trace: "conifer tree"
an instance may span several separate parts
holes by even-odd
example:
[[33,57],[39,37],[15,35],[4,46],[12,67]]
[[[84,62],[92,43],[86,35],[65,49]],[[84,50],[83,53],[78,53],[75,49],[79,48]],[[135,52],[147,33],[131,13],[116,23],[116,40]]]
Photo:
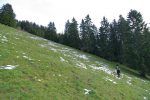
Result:
[[63,44],[68,45],[69,45],[69,30],[70,24],[71,24],[69,20],[67,20],[66,24],[65,22],[65,26],[64,35],[60,37],[64,38],[62,39],[63,41],[62,40]]
[[150,33],[149,28],[145,27],[144,31],[143,32],[142,46],[142,52],[141,50],[143,57],[143,64],[144,62],[143,67],[145,68],[140,67],[143,68],[141,70],[143,74],[142,76],[145,76],[146,73],[149,73],[150,76],[150,62],[149,64],[150,60]]
[[128,55],[130,51],[129,51],[131,47],[130,45],[132,44],[130,44],[131,38],[131,34],[129,25],[127,20],[125,18],[124,19],[122,15],[119,16],[118,25],[118,32],[120,39],[120,47],[121,45],[120,50],[120,55],[119,59],[120,57],[119,62],[122,63],[128,64],[126,63],[128,63],[128,59],[129,55]]
[[87,15],[84,20],[83,19],[80,25],[80,33],[82,44],[82,48],[81,49],[85,51],[93,53],[95,49],[95,44],[96,46],[95,42],[96,43],[95,37],[96,35],[94,34],[97,34],[97,29],[94,24],[93,24],[89,15]]
[[15,13],[14,13],[11,5],[9,4],[5,4],[7,5],[3,5],[3,6],[0,10],[0,23],[7,25],[11,27],[16,27]]
[[143,36],[145,35],[144,30],[146,27],[146,25],[144,21],[143,22],[143,18],[141,14],[141,13],[135,10],[131,10],[128,15],[128,19],[130,30],[132,35],[130,36],[132,37],[131,42],[132,45],[131,46],[132,48],[130,52],[132,52],[132,54],[130,54],[130,58],[131,56],[130,60],[133,62],[130,62],[131,65],[135,67],[135,69],[137,69],[141,71],[143,77],[144,75],[145,77],[146,72],[145,72],[146,70],[143,52],[143,49],[146,49],[142,47],[144,46],[143,45],[145,42],[145,40]]
[[[130,37],[133,37],[131,38],[131,42],[130,45],[131,43],[131,48],[130,52],[133,52],[130,54],[131,58],[129,58],[132,62],[129,63],[133,66],[139,66],[140,64],[140,62],[139,62],[141,58],[140,59],[141,55],[140,57],[140,52],[142,44],[141,45],[142,41],[141,42],[142,38],[142,35],[144,27],[144,24],[143,19],[141,14],[135,10],[131,10],[128,15],[128,19],[127,19],[129,24],[131,35]],[[137,68],[138,67],[134,68],[137,69]]]
[[98,43],[97,42],[98,47],[99,55],[104,58],[109,58],[109,56],[108,52],[109,54],[108,49],[108,38],[110,31],[110,26],[108,21],[107,18],[103,17],[103,20],[101,21],[101,25],[99,29],[98,40],[97,39]]
[[109,44],[108,46],[109,50],[109,58],[110,60],[119,61],[121,53],[121,51],[119,50],[121,50],[120,46],[121,48],[120,37],[118,31],[118,24],[115,19],[110,25],[110,29]]
[[79,49],[80,43],[80,41],[78,29],[78,24],[76,20],[75,19],[74,17],[71,22],[68,20],[65,25],[65,35],[64,33],[65,44],[72,47]]
[[48,25],[47,31],[45,33],[45,38],[56,42],[57,40],[57,34],[54,22],[50,22]]
[[74,19],[76,18],[73,18],[71,23],[69,27],[69,31],[68,29],[69,36],[68,36],[70,41],[69,42],[69,46],[76,48],[80,49],[79,48],[80,42],[78,28],[78,24],[76,20]]

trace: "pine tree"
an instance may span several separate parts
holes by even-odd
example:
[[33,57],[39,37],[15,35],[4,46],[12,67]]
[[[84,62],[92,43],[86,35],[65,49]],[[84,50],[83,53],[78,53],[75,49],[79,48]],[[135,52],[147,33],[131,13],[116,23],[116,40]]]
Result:
[[150,33],[149,28],[145,27],[144,31],[143,32],[142,46],[143,59],[144,65],[143,66],[144,68],[141,67],[142,69],[143,74],[144,72],[143,76],[146,74],[144,73],[149,73],[150,76],[150,62],[149,64],[150,60]]
[[68,35],[69,39],[69,46],[79,49],[80,42],[78,28],[78,24],[76,20],[74,19],[76,18],[73,18],[68,30],[69,36]]
[[119,61],[121,53],[121,49],[120,36],[118,30],[118,24],[115,19],[110,25],[110,31],[109,42],[108,46],[109,50],[109,58],[110,60]]
[[75,19],[74,17],[72,20],[72,21],[71,23],[68,19],[65,25],[65,35],[64,33],[65,44],[72,47],[79,49],[80,45],[80,41],[78,29],[78,24],[76,20]]
[[63,38],[62,41],[63,39],[63,44],[68,45],[69,45],[69,30],[70,24],[71,24],[69,20],[67,20],[66,24],[65,22],[65,27],[64,34],[62,38]]
[[99,29],[98,40],[96,41],[98,41],[97,45],[98,47],[99,55],[104,58],[109,58],[109,56],[108,52],[109,54],[108,49],[108,38],[110,31],[110,26],[108,21],[107,18],[103,17],[103,20],[101,21],[101,25]]
[[47,31],[45,33],[45,38],[56,42],[57,40],[57,34],[54,22],[50,22],[48,25]]
[[34,23],[27,21],[18,21],[17,24],[19,26],[16,26],[21,28],[21,29],[30,33],[44,38],[45,33],[47,29],[48,28],[41,25],[40,26],[35,23]]
[[82,46],[86,43],[86,36],[87,38],[86,33],[85,23],[83,19],[82,20],[80,26],[80,34],[79,35],[82,42],[81,46],[82,44],[81,49],[81,50],[85,50],[85,47]]
[[145,76],[146,73],[145,70],[146,67],[145,67],[143,51],[144,47],[143,49],[143,41],[144,43],[143,38],[144,40],[143,36],[145,35],[144,32],[143,32],[146,26],[145,22],[143,20],[141,13],[136,11],[137,10],[131,10],[128,15],[128,23],[129,21],[130,30],[132,34],[132,50],[129,52],[132,52],[131,57],[133,58],[129,60],[133,61],[130,64],[140,71],[141,71],[143,77],[144,76]]
[[[140,57],[140,52],[142,44],[141,45],[142,41],[141,42],[142,38],[142,33],[144,26],[144,24],[143,19],[141,14],[135,10],[131,10],[128,15],[128,19],[131,35],[132,33],[131,38],[132,36],[131,45],[132,43],[131,48],[132,48],[130,52],[132,52],[132,54],[130,54],[132,59],[129,60],[132,60],[131,65],[134,66],[138,66],[141,64],[139,63],[141,58]],[[137,67],[134,69],[138,69]]]
[[7,5],[3,5],[3,6],[0,10],[0,23],[7,25],[11,27],[16,27],[15,13],[14,13],[11,5],[9,4],[5,4]]
[[93,53],[95,49],[96,43],[95,37],[97,33],[97,29],[94,24],[93,24],[89,15],[87,15],[84,20],[83,19],[80,25],[80,35],[82,43],[82,48],[81,49],[85,51]]
[[64,33],[68,34],[68,32],[70,25],[71,24],[69,20],[68,19],[65,25],[65,28]]
[[98,31],[97,27],[93,24],[91,28],[92,30],[90,36],[92,44],[92,53],[97,54],[97,46],[96,48],[97,44],[97,41]]
[[131,39],[131,34],[129,25],[128,21],[124,18],[123,17],[122,15],[119,16],[118,25],[118,32],[120,39],[120,47],[121,45],[120,50],[120,57],[119,61],[120,63],[129,64],[127,63],[131,60],[127,60],[129,59],[129,55],[131,47],[131,41],[130,43]]

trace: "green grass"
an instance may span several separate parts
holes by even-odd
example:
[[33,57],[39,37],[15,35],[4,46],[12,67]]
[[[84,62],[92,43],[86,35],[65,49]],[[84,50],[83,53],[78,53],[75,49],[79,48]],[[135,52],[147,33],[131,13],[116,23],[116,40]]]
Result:
[[[76,50],[66,46],[62,45],[49,41],[43,39],[32,35],[28,33],[5,26],[0,24],[0,85],[0,100],[145,100],[150,100],[150,81],[141,78],[133,74],[134,73],[132,70],[128,69],[123,65],[120,65],[123,78],[119,79],[111,75],[104,71],[100,70],[96,70],[91,67],[92,66],[98,67],[102,67],[106,66],[109,72],[115,70],[116,63],[108,61],[93,55]],[[2,69],[2,67],[7,65],[13,65],[17,68],[10,70]],[[85,94],[85,89],[92,90],[87,94]],[[116,81],[116,84],[112,83]]]

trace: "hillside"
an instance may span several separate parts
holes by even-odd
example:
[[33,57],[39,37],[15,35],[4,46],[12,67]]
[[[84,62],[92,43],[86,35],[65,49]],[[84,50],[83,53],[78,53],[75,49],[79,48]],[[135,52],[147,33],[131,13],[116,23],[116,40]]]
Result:
[[78,50],[43,39],[32,35],[28,33],[11,28],[0,24],[0,100],[150,100],[150,81],[140,78],[130,73],[127,69],[125,71],[125,66],[119,65],[121,68],[121,78],[118,78],[111,74],[115,71],[116,63],[110,62],[90,54],[85,53]]

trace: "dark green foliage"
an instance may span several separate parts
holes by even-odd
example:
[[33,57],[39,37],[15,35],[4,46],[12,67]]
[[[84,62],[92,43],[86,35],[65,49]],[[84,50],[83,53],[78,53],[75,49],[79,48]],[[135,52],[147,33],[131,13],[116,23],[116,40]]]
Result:
[[55,41],[56,42],[57,41],[57,37],[56,30],[54,22],[50,22],[48,26],[47,31],[45,33],[45,38],[49,40]]
[[65,28],[63,38],[62,36],[63,40],[63,44],[68,45],[69,45],[69,28],[71,24],[69,20],[68,19],[65,25]]
[[71,26],[70,24],[70,29],[67,31],[70,33],[69,37],[71,41],[70,40],[71,45],[70,43],[71,46],[79,49],[80,45],[80,41],[78,29],[78,24],[76,20],[75,19],[74,17],[72,20]]
[[64,34],[62,33],[58,33],[57,35],[58,39],[58,43],[63,44],[64,44]]
[[116,61],[127,65],[134,69],[139,70],[142,76],[145,76],[148,71],[149,73],[149,66],[150,66],[148,62],[150,62],[150,43],[147,41],[150,41],[150,37],[149,35],[150,33],[143,19],[141,14],[135,10],[131,10],[128,15],[127,21],[126,19],[124,19],[120,14],[119,18],[118,23],[115,19],[110,25],[105,16],[101,22],[101,26],[99,30],[99,34],[98,34],[96,39],[97,39],[96,47],[97,52],[96,54],[100,56],[109,60]]
[[81,50],[89,52],[94,53],[95,48],[96,44],[95,46],[96,42],[96,39],[97,29],[94,24],[93,24],[89,15],[87,15],[84,20],[83,19],[80,25],[80,33],[82,44]]
[[141,70],[143,74],[145,71],[144,72],[145,68],[145,67],[142,49],[144,49],[143,46],[143,42],[144,42],[143,40],[145,33],[143,32],[145,27],[145,23],[144,22],[141,14],[135,10],[131,10],[128,15],[128,19],[127,20],[129,24],[131,35],[129,36],[133,38],[131,38],[131,44],[130,42],[131,47],[130,52],[133,54],[130,54],[131,59],[130,57],[129,59],[133,62],[129,62],[130,65],[136,67],[135,69]]
[[142,41],[142,51],[141,52],[143,56],[144,64],[145,65],[144,67],[145,69],[144,70],[147,74],[148,72],[150,76],[150,32],[148,28],[145,28],[143,33],[144,33]]
[[19,21],[18,24],[22,30],[26,31],[32,34],[42,37],[44,37],[44,35],[47,29],[46,27],[37,25],[37,24],[27,21]]
[[107,19],[108,18],[103,17],[103,20],[101,22],[101,27],[99,28],[99,32],[97,40],[97,45],[99,53],[100,56],[106,58],[108,58],[109,57],[108,52],[109,54],[108,49],[108,37],[110,32],[110,28],[109,23]]
[[120,63],[124,63],[127,64],[128,60],[128,52],[130,49],[130,45],[129,47],[131,39],[131,38],[130,34],[131,36],[130,29],[128,22],[122,17],[122,15],[119,16],[118,25],[118,32],[120,39],[120,44],[121,42],[120,49],[120,57],[119,61]]
[[109,51],[109,59],[115,61],[119,61],[120,57],[121,58],[120,54],[121,56],[121,42],[120,35],[118,31],[118,24],[115,19],[112,23],[111,25],[110,23],[110,28],[109,43],[109,47],[108,45]]
[[68,46],[69,46],[79,49],[80,45],[80,41],[78,29],[78,25],[76,20],[74,19],[76,18],[73,18],[71,23],[68,21],[67,21],[65,29],[65,40]]
[[15,13],[14,13],[11,5],[9,4],[5,4],[5,6],[4,4],[0,10],[0,23],[7,25],[11,27],[16,27]]

